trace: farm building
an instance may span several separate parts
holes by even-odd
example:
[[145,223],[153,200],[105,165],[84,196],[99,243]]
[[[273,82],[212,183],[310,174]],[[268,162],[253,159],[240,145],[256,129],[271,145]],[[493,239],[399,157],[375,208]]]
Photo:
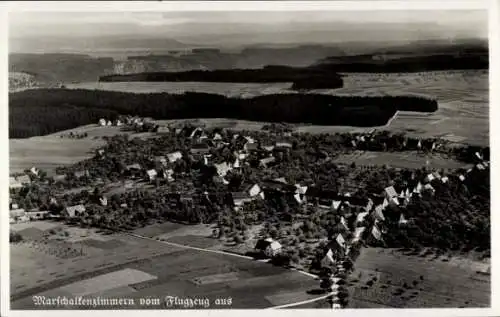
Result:
[[179,151],[175,151],[177,152],[174,152],[167,154],[167,157],[170,163],[173,163],[178,160],[182,158],[182,153]]
[[85,212],[86,209],[85,206],[81,205],[78,205],[66,207],[66,210],[65,210],[67,217],[72,218],[74,218]]
[[268,239],[261,239],[257,241],[255,248],[255,250],[259,251],[266,256],[270,258],[277,256],[281,251],[282,247],[280,243],[270,238],[266,238]]
[[99,126],[106,126],[106,120],[102,118],[98,121]]
[[442,183],[447,183],[449,180],[449,178],[445,176],[446,177],[442,177],[441,179]]

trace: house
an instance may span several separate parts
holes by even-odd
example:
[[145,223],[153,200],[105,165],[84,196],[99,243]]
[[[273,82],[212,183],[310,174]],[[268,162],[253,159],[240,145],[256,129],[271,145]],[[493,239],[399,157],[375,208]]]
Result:
[[371,211],[371,210],[373,207],[374,203],[372,199],[368,198],[368,199],[365,206],[364,205],[364,210],[367,212]]
[[391,187],[386,187],[384,190],[384,194],[385,198],[389,201],[393,198],[398,196],[396,191],[393,186],[389,186]]
[[270,258],[277,256],[281,251],[282,247],[280,243],[270,238],[266,238],[268,239],[261,239],[257,241],[255,248],[255,250],[259,251],[265,255],[266,256]]
[[465,177],[466,176],[462,175],[457,176],[459,177],[460,181],[462,181],[462,183],[465,179]]
[[285,178],[284,177],[280,177],[273,180],[273,181],[278,183],[287,184],[288,184]]
[[442,177],[441,179],[442,183],[447,183],[449,180],[449,178],[445,176],[446,177]]
[[171,169],[166,169],[168,170],[164,170],[162,174],[163,178],[170,182],[173,181],[174,181],[173,174],[174,176],[174,171]]
[[422,191],[423,187],[421,183],[419,181],[418,183],[415,188],[414,187],[413,193],[419,194]]
[[214,164],[215,167],[217,171],[217,174],[221,177],[225,177],[229,171],[233,170],[232,169],[231,165],[226,162],[225,162],[218,164]]
[[298,184],[295,184],[296,189],[295,193],[302,195],[305,195],[307,191],[308,187],[306,186],[302,186]]
[[254,197],[260,194],[262,190],[258,184],[255,184],[250,187],[249,187],[247,191],[251,197]]
[[108,202],[107,197],[103,196],[99,198],[99,202],[101,206],[107,206]]
[[222,141],[223,139],[221,135],[222,134],[216,133],[215,132],[213,139],[213,141]]
[[19,209],[19,207],[17,203],[11,203],[10,209],[12,210]]
[[210,150],[210,148],[208,144],[203,142],[201,142],[192,145],[190,150],[191,154],[208,154]]
[[342,215],[340,221],[340,222],[346,230],[349,230],[349,228],[346,220]]
[[351,142],[352,147],[355,147],[353,148],[357,147],[357,143],[353,140]]
[[359,213],[358,214],[356,218],[356,224],[361,223],[363,222],[365,218],[365,217],[370,213],[368,211]]
[[272,152],[274,150],[275,146],[273,145],[267,145],[269,146],[264,146],[262,147],[265,151],[270,152]]
[[159,126],[157,130],[157,133],[169,133],[170,131],[170,129],[166,126]]
[[440,173],[436,172],[435,172],[431,174],[435,177],[433,178],[440,180],[441,178],[441,177]]
[[191,133],[189,138],[194,139],[192,138],[197,138],[201,136],[203,132],[203,131],[204,130],[199,127],[198,127],[194,129]]
[[236,158],[235,162],[233,163],[233,167],[235,168],[239,168],[241,167],[239,158]]
[[275,143],[275,148],[278,149],[292,149],[292,144],[289,142],[283,141],[279,141]]
[[157,167],[162,167],[167,166],[167,159],[163,156],[156,156],[154,159],[155,164],[156,162]]
[[335,241],[335,243],[340,250],[345,250],[347,246],[344,237],[340,233],[336,236]]
[[301,195],[297,193],[295,195],[294,193],[294,198],[295,200],[298,204],[302,204],[304,202],[303,195]]
[[482,156],[479,152],[475,152],[475,156],[480,160],[483,160],[483,154]]
[[435,192],[435,190],[431,184],[427,184],[424,186],[424,190],[427,191],[429,191],[433,193]]
[[179,151],[175,151],[177,152],[174,152],[167,154],[167,157],[170,163],[173,163],[178,160],[182,158],[183,157],[181,152]]
[[39,172],[39,171],[36,167],[32,167],[30,170],[30,171],[33,175],[38,176]]
[[29,176],[25,174],[24,174],[20,176],[18,176],[17,175],[16,180],[23,185],[26,185],[31,184],[31,180]]
[[25,215],[31,220],[40,220],[46,218],[48,214],[48,211],[29,211],[31,212],[26,212]]
[[399,225],[404,225],[408,223],[408,220],[405,219],[407,218],[405,218],[403,213],[401,213],[399,221]]
[[357,227],[355,230],[352,242],[356,242],[361,240],[363,234],[366,229],[365,227]]
[[255,143],[247,142],[246,144],[245,142],[244,149],[245,151],[251,153],[249,152],[253,152],[258,151],[259,147],[257,143]]
[[89,170],[85,170],[81,171],[75,171],[73,174],[76,179],[79,179],[85,177],[89,177],[90,175],[88,171]]
[[78,205],[66,207],[66,213],[67,217],[72,218],[78,217],[78,216],[84,212],[85,212],[86,209],[82,204]]
[[141,169],[141,165],[137,163],[133,163],[135,164],[128,165],[126,166],[126,170],[129,171],[140,171]]
[[99,149],[96,151],[96,155],[100,157],[103,157],[105,153],[104,149]]
[[247,202],[249,202],[253,200],[253,196],[252,198],[248,193],[244,192],[232,192],[231,195],[234,207],[240,207]]
[[478,170],[485,170],[485,168],[483,164],[477,164],[476,167]]
[[373,214],[374,219],[382,221],[386,220],[385,219],[385,217],[383,213],[383,205],[379,205],[375,207]]
[[108,126],[112,126],[112,124],[111,120],[108,120],[107,125]]
[[261,159],[259,162],[259,166],[264,167],[262,168],[267,168],[271,167],[276,164],[276,158],[274,157],[266,157],[268,158]]
[[325,255],[321,261],[320,263],[322,268],[323,267],[326,268],[334,266],[336,263],[336,262],[333,257],[334,254],[333,253],[331,249],[328,249],[327,253]]
[[21,217],[25,215],[25,210],[23,209],[14,209],[9,211],[9,217],[15,219]]
[[371,232],[371,236],[375,239],[380,241],[381,239],[382,241],[382,234],[378,228],[374,225]]
[[431,173],[432,174],[428,174],[425,179],[425,182],[429,182],[428,183],[432,182],[435,178],[433,174]]
[[151,170],[146,171],[147,175],[149,181],[154,181],[156,179],[157,175],[157,171],[155,169],[151,169]]
[[23,184],[14,177],[9,177],[9,188],[11,189],[15,189],[22,188]]
[[102,118],[98,121],[99,126],[106,126],[106,120]]
[[115,125],[118,126],[122,126],[123,124],[124,123],[120,120],[118,118],[115,122]]

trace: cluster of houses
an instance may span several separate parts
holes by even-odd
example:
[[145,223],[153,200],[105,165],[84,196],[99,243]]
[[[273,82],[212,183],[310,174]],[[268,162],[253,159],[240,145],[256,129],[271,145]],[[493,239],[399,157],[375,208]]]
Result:
[[[350,146],[355,149],[368,148],[372,145],[381,143],[383,147],[384,146],[388,146],[386,138],[375,136],[375,130],[371,130],[365,133],[354,135],[353,136],[349,143]],[[443,145],[437,141],[429,140],[423,140],[408,138],[404,137],[401,145],[403,150],[425,150],[432,151],[441,147]]]

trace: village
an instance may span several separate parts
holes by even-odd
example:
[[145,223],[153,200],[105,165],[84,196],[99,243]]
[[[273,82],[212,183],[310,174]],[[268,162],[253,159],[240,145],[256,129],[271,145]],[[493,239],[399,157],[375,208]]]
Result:
[[[251,251],[280,265],[293,266],[316,273],[322,277],[321,287],[331,295],[332,308],[341,308],[346,293],[340,283],[352,269],[360,248],[367,246],[390,246],[396,231],[409,229],[420,221],[407,207],[460,188],[468,192],[474,190],[472,185],[489,173],[489,151],[485,149],[460,149],[460,154],[468,153],[469,168],[456,170],[391,170],[383,166],[383,172],[390,176],[386,182],[368,167],[338,166],[331,161],[335,153],[360,150],[442,152],[448,151],[447,144],[439,140],[414,139],[373,132],[354,135],[342,135],[339,142],[329,149],[330,140],[315,145],[313,153],[307,151],[310,146],[296,134],[288,131],[257,133],[237,132],[186,125],[174,126],[160,126],[151,119],[126,116],[113,120],[99,119],[98,126],[117,126],[138,132],[153,132],[154,137],[144,140],[118,136],[108,139],[108,145],[97,150],[93,158],[69,167],[62,167],[52,177],[34,167],[24,173],[10,177],[10,224],[47,219],[117,230],[125,230],[150,223],[152,219],[179,221],[187,223],[218,223],[212,238],[231,241],[236,245],[249,241],[257,241]],[[249,235],[250,227],[265,223],[257,238]],[[370,180],[359,180],[360,170],[366,172]],[[319,173],[324,168],[332,174]],[[377,184],[368,188],[367,183]]]

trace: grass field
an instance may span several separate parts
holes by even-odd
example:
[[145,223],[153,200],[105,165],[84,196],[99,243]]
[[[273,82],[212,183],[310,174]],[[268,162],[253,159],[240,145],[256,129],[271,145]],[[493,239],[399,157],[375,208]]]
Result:
[[[18,228],[13,225],[13,230],[22,230],[26,239],[35,241],[11,245],[11,309],[37,309],[32,300],[31,295],[50,296],[74,296],[78,295],[112,297],[119,296],[136,299],[137,306],[126,308],[163,308],[156,305],[147,307],[139,305],[138,298],[163,298],[168,295],[181,297],[186,296],[210,299],[210,308],[224,308],[229,306],[215,307],[216,299],[231,298],[231,308],[262,308],[310,299],[316,297],[306,292],[317,287],[318,282],[310,277],[262,262],[221,254],[217,254],[171,246],[155,241],[141,239],[122,234],[102,235],[94,230],[78,229],[64,225],[58,226],[70,234],[64,239],[74,248],[83,248],[83,255],[67,259],[61,259],[46,250],[58,247],[53,241],[46,241],[40,238],[40,233],[55,227],[38,222],[30,237],[27,225]],[[152,227],[150,234],[174,232],[180,230],[172,225],[164,228]],[[193,236],[182,236],[174,234],[174,241],[180,243],[182,239],[191,240]],[[36,242],[43,244],[45,248],[33,247]],[[87,245],[89,241],[100,241],[92,246]],[[65,309],[61,307],[42,307],[46,309],[54,308]],[[199,235],[200,239],[210,240]],[[94,290],[90,295],[89,289]]]
[[341,155],[335,159],[335,162],[347,164],[354,163],[358,165],[383,165],[385,164],[397,168],[412,168],[417,169],[426,166],[433,169],[450,169],[467,168],[471,165],[465,163],[442,157],[436,154],[421,155],[416,152],[382,152],[360,151],[355,151],[354,153]]
[[[350,276],[350,303],[348,308],[440,308],[477,307],[490,307],[490,278],[475,272],[481,267],[489,264],[472,261],[464,258],[435,258],[431,256],[411,256],[402,254],[390,249],[364,248],[355,264],[355,270]],[[375,282],[370,286],[366,283],[370,280]]]

